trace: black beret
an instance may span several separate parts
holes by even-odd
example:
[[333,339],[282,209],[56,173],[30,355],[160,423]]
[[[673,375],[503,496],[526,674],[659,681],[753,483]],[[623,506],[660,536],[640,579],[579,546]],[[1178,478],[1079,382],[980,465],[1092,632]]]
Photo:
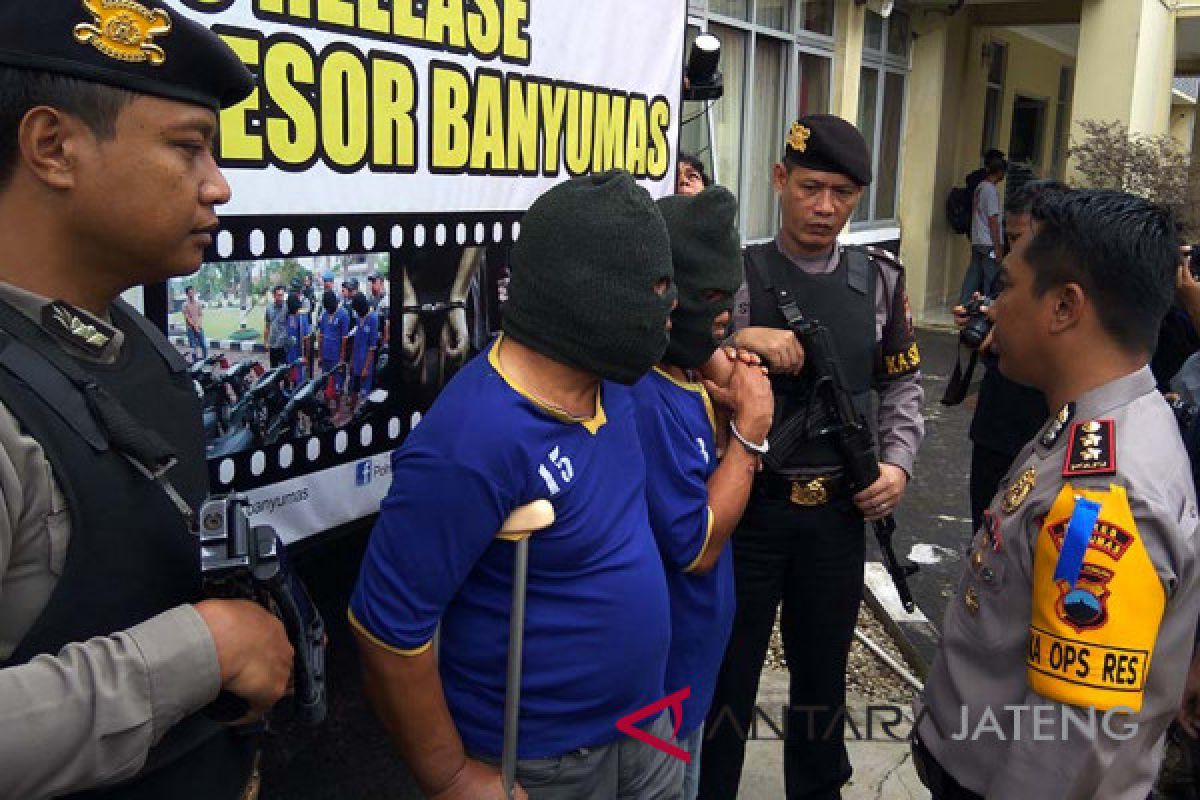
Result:
[[342,288],[348,288],[352,290],[359,290],[360,284],[357,278],[350,278],[342,282]]
[[6,0],[0,4],[0,64],[62,75],[215,109],[231,106],[248,96],[254,87],[253,77],[231,49],[211,30],[158,0],[43,0],[37,3]]
[[869,185],[872,180],[871,156],[864,138],[857,128],[842,118],[833,115],[815,114],[802,117],[791,125],[785,145],[784,160],[788,163],[816,170],[843,174],[861,186]]

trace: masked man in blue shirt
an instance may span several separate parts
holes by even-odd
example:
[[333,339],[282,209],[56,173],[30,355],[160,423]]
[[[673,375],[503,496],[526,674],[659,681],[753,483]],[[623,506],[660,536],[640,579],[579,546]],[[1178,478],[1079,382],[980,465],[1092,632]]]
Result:
[[[622,171],[570,180],[549,190],[530,207],[511,255],[512,278],[500,338],[457,373],[393,459],[393,481],[367,551],[349,610],[363,659],[368,693],[422,789],[440,800],[498,800],[505,796],[496,764],[501,756],[507,644],[512,587],[513,544],[495,539],[505,518],[515,508],[541,498],[553,503],[557,520],[530,542],[517,774],[517,797],[678,798],[682,762],[620,733],[616,722],[663,697],[670,621],[666,580],[648,519],[644,464],[630,387],[661,359],[667,347],[667,320],[674,300],[671,255],[665,223],[649,195]],[[645,720],[648,734],[669,741],[673,730],[667,714]],[[436,660],[430,648],[438,623],[441,633]]]
[[[725,547],[745,507],[772,418],[774,404],[770,381],[759,366],[717,351],[717,343],[724,338],[743,273],[736,224],[737,202],[727,189],[714,185],[693,196],[679,194],[661,199],[658,204],[670,232],[679,302],[672,314],[670,342],[663,361],[634,386],[635,405],[647,471],[647,499],[650,521],[666,571],[671,606],[672,634],[665,687],[669,694],[687,688],[677,735],[690,756],[683,782],[683,800],[692,800],[697,796],[703,725],[735,614],[732,551]],[[726,443],[710,395],[700,379],[707,378],[715,396],[731,407],[730,432],[736,431],[718,460],[718,445]]]

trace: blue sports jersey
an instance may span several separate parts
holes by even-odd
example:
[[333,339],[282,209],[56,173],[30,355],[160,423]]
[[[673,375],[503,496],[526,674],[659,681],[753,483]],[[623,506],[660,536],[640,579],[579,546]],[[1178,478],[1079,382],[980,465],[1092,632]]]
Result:
[[647,499],[651,525],[666,572],[671,604],[672,636],[665,688],[668,694],[690,686],[691,694],[683,704],[683,718],[678,735],[681,739],[702,724],[711,704],[717,675],[732,628],[735,607],[732,550],[726,546],[712,571],[702,575],[691,572],[707,546],[714,518],[708,506],[707,482],[717,467],[713,411],[703,385],[680,382],[656,369],[642,378],[632,389],[646,466]]
[[508,512],[520,505],[545,497],[555,506],[556,523],[534,534],[530,544],[519,750],[520,758],[551,757],[618,739],[617,720],[661,698],[670,634],[667,586],[647,516],[644,469],[629,387],[602,382],[594,418],[581,421],[542,406],[502,374],[496,354],[503,337],[489,348],[486,357],[472,359],[446,386],[432,408],[393,457],[392,483],[371,538],[351,602],[351,624],[385,648],[410,655],[427,649],[440,619],[439,666],[448,705],[468,752],[499,757],[501,749],[514,544],[494,538]]
[[353,342],[351,366],[351,373],[355,376],[360,375],[366,362],[368,352],[379,344],[380,330],[379,317],[378,313],[373,311],[358,320]]
[[286,322],[287,331],[289,338],[286,354],[286,358],[289,363],[296,361],[304,356],[303,343],[304,338],[308,336],[311,330],[311,326],[308,316],[302,313],[288,314]]
[[328,369],[337,364],[341,357],[342,343],[349,332],[351,326],[349,316],[345,309],[339,308],[332,314],[322,312],[318,324],[321,337],[319,356],[322,366]]

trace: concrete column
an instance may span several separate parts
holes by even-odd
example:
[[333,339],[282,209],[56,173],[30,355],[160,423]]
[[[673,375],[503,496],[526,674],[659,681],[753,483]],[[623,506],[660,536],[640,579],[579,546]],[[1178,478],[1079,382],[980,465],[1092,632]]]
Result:
[[1072,135],[1079,135],[1075,123],[1084,120],[1119,121],[1136,133],[1158,135],[1168,132],[1175,49],[1175,13],[1164,0],[1083,0],[1072,115]]
[[839,0],[835,7],[835,31],[836,37],[833,68],[833,97],[831,112],[857,125],[859,93],[866,6],[859,6],[850,0]]
[[[918,12],[913,15],[912,69],[908,85],[908,114],[901,158],[904,168],[899,210],[900,223],[903,232],[900,255],[906,266],[906,279],[912,312],[919,322],[945,321],[938,316],[945,311],[947,291],[956,295],[962,272],[956,245],[963,237],[953,234],[944,219],[944,197],[957,180],[958,152],[966,143],[959,143],[961,106],[965,89],[964,60],[970,58],[967,14],[950,17],[938,12]],[[972,133],[971,151],[978,151],[978,131]]]

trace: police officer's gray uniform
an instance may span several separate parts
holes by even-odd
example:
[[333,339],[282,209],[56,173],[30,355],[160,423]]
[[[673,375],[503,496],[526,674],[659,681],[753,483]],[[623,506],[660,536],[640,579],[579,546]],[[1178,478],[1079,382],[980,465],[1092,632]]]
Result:
[[[142,767],[148,751],[186,713],[214,700],[220,687],[220,671],[211,634],[192,605],[180,605],[122,632],[70,645],[58,656],[42,656],[24,665],[0,669],[0,798],[32,798],[56,795],[74,787],[96,785],[130,777]],[[0,403],[0,664],[9,658],[47,604],[62,572],[72,533],[65,497],[40,444],[25,433],[11,413]],[[110,339],[98,352],[64,342],[64,352],[102,364],[111,364],[121,355],[124,333],[79,309],[77,317]],[[37,322],[50,301],[0,282],[0,299]]]
[[[772,374],[775,414],[768,454],[732,540],[737,608],[707,723],[699,796],[731,798],[737,793],[759,677],[777,611],[791,678],[784,753],[786,792],[789,797],[832,796],[852,775],[843,739],[846,661],[862,597],[865,552],[864,517],[852,500],[854,493],[836,437],[829,431],[835,420],[817,391],[814,371],[806,367],[798,376]],[[736,298],[733,327],[789,329],[784,308],[789,297],[804,317],[824,325],[836,348],[842,380],[856,410],[875,433],[879,461],[899,467],[911,476],[924,428],[921,413],[920,360],[899,260],[886,250],[829,243],[828,251],[804,255],[789,251],[788,211],[783,201],[784,226],[775,240],[745,248],[745,285]],[[871,182],[870,153],[860,133],[843,119],[815,114],[798,121],[789,132],[784,161],[791,166],[842,175],[861,188]]]
[[[65,303],[0,284],[0,797],[27,800],[110,786],[87,794],[88,798],[237,798],[248,786],[256,744],[198,713],[219,694],[221,676],[214,639],[192,603],[200,599],[199,547],[181,511],[202,501],[207,481],[198,401],[181,357],[149,322],[123,302],[108,306],[104,320]],[[0,66],[62,76],[216,110],[248,96],[253,77],[215,34],[158,0],[112,3],[51,0],[32,9],[21,3],[0,4]],[[168,473],[175,500],[148,476],[149,450],[179,456]],[[152,446],[134,454],[133,442]],[[129,415],[145,427],[134,432]]]
[[[976,533],[960,585],[946,612],[941,649],[917,706],[917,750],[935,783],[947,775],[968,791],[997,800],[1145,799],[1161,762],[1163,734],[1179,706],[1200,604],[1196,586],[1197,508],[1190,467],[1171,411],[1156,390],[1151,370],[1145,368],[1091,391],[1053,417],[1017,457]],[[1075,520],[1083,520],[1077,542],[1084,557],[1078,571],[1058,572]],[[1101,505],[1093,527],[1079,496]]]

